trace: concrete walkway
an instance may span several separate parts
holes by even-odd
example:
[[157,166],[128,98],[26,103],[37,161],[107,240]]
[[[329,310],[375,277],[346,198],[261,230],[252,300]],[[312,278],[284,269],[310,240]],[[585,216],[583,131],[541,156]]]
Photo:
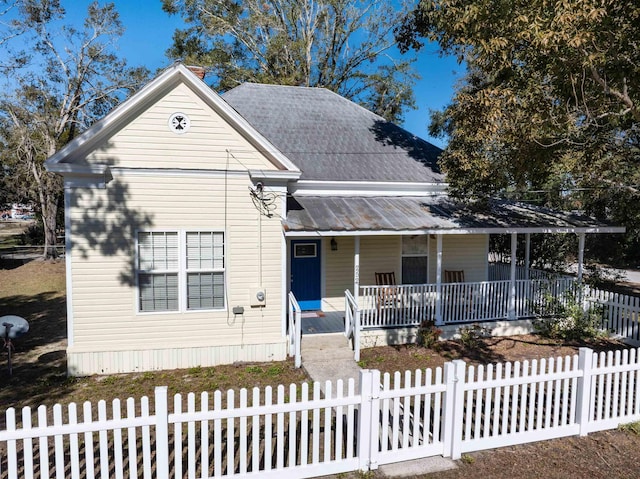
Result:
[[321,383],[321,389],[323,393],[326,380],[334,382],[341,378],[344,382],[346,392],[346,385],[349,378],[354,378],[357,386],[360,369],[353,356],[353,352],[344,334],[315,334],[303,335],[301,344],[302,366],[312,380]]
[[[353,358],[353,352],[344,334],[339,334],[329,334],[303,335],[301,347],[302,361],[302,366],[312,380],[320,382],[322,393],[325,394],[325,384],[327,380],[334,382],[341,378],[344,382],[346,392],[346,385],[349,378],[354,378],[357,389],[360,368]],[[414,460],[384,465],[379,468],[379,472],[385,477],[407,477],[442,471],[458,467],[451,459],[437,456]]]

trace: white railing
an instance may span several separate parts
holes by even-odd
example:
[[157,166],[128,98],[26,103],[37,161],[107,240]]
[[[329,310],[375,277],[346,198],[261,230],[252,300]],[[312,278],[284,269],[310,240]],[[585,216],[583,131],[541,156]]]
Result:
[[[519,280],[515,282],[514,312],[510,315],[511,281],[499,281],[464,283],[449,283],[441,285],[441,313],[444,324],[524,318],[552,314],[557,301],[566,305],[571,299],[570,292],[574,291],[575,279],[568,277],[559,277],[552,280]],[[362,286],[359,300],[362,328],[371,328],[417,326],[423,321],[435,319],[436,311],[437,286],[433,284],[424,285]]]
[[361,322],[361,313],[356,300],[350,291],[346,289],[345,294],[345,335],[352,343],[352,347],[354,351],[354,361],[360,361],[360,344]]
[[[566,278],[572,276],[561,273],[550,272],[543,270],[525,267],[520,265],[516,265],[516,280],[526,280],[530,279],[549,280],[553,280],[559,278]],[[511,263],[495,262],[490,262],[488,265],[488,277],[489,281],[496,281],[509,280],[511,276]]]
[[374,286],[362,286],[360,290],[359,304],[361,312],[361,324],[366,328],[415,326],[425,319],[433,319],[435,315],[436,284],[424,284],[422,285]]
[[36,413],[26,406],[18,413],[12,407],[5,412],[5,429],[0,431],[0,476],[10,479],[64,477],[94,479],[98,477],[239,477],[302,478],[359,470],[374,469],[383,464],[436,455],[460,458],[463,453],[615,428],[620,424],[640,420],[640,348],[599,354],[582,347],[579,355],[472,367],[459,360],[447,363],[441,369],[381,375],[377,370],[362,370],[358,382],[326,382],[323,394],[319,383],[260,389],[168,396],[166,387],[156,388],[152,409],[148,398],[126,400],[126,409],[118,398],[108,406],[104,401],[83,404],[81,416],[77,404],[54,406],[52,411],[41,405]]
[[301,367],[301,341],[302,335],[301,314],[301,310],[293,293],[289,292],[288,297],[289,301],[288,316],[288,332],[289,354],[290,357],[294,357],[294,364],[296,368]]

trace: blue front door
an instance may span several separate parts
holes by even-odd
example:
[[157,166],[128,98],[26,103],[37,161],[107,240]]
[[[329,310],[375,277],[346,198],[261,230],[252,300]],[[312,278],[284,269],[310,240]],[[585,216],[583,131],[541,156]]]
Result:
[[320,258],[321,240],[295,240],[291,242],[291,290],[295,296],[302,310],[317,310],[321,309],[321,263]]

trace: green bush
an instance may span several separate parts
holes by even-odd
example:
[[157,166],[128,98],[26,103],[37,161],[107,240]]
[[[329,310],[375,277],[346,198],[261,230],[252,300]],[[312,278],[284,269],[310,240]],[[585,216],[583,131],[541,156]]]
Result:
[[598,305],[590,305],[585,309],[579,300],[582,295],[578,293],[582,290],[577,290],[566,293],[565,301],[562,301],[558,298],[552,298],[553,304],[553,315],[549,318],[540,319],[534,322],[534,327],[537,333],[543,336],[553,339],[560,339],[569,341],[591,339],[601,337],[606,333],[599,328],[602,316],[602,307]]
[[29,225],[25,230],[20,236],[20,243],[23,245],[44,245],[44,228],[41,222],[39,221]]
[[424,320],[420,325],[417,332],[417,343],[423,347],[431,349],[439,340],[440,335],[442,332],[442,330],[436,326],[433,320]]
[[474,349],[478,346],[480,339],[490,336],[490,331],[488,328],[484,327],[479,324],[473,324],[471,325],[463,326],[458,329],[458,333],[460,336],[460,340],[464,346],[470,349]]

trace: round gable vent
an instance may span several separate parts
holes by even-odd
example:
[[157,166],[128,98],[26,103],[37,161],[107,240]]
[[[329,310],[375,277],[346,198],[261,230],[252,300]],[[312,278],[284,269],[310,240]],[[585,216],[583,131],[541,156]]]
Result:
[[177,134],[184,134],[189,130],[190,126],[190,121],[189,117],[185,114],[180,112],[177,112],[172,114],[169,118],[168,125],[171,131]]

